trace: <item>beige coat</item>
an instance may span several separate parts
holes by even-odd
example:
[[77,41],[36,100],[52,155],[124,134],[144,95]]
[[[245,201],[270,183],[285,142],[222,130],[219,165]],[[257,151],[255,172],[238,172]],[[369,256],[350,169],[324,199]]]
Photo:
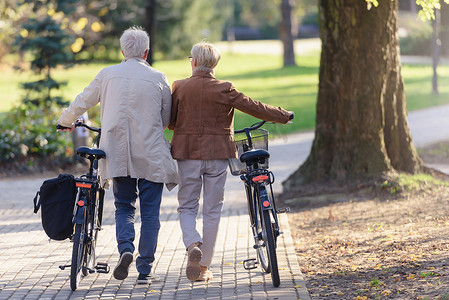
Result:
[[70,127],[77,118],[90,108],[100,102],[101,108],[101,121],[102,133],[99,147],[106,152],[106,159],[100,161],[99,169],[102,181],[115,177],[129,176],[133,178],[144,178],[148,180],[167,184],[167,188],[172,189],[179,181],[176,165],[170,154],[170,144],[165,138],[163,130],[169,125],[171,106],[171,98],[170,89],[165,74],[154,69],[142,59],[130,59],[124,61],[120,64],[107,67],[100,71],[96,77],[62,114],[58,121],[60,125]]
[[172,92],[173,105],[169,129],[174,130],[174,135],[172,141],[172,156],[176,159],[206,160],[236,158],[236,147],[234,141],[234,130],[233,126],[234,116],[234,108],[260,119],[280,123],[286,123],[290,119],[287,111],[279,107],[275,107],[253,100],[237,90],[231,82],[218,80],[211,73],[203,71],[195,71],[192,77],[174,82]]

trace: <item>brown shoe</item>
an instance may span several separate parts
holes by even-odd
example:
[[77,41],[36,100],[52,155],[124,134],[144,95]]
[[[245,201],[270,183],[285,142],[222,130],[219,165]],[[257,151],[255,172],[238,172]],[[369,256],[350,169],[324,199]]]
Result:
[[186,275],[188,279],[192,281],[196,281],[199,277],[201,273],[201,268],[199,263],[202,257],[202,252],[200,248],[198,246],[199,243],[194,243],[188,247],[188,260],[186,270]]
[[209,267],[201,266],[200,265],[201,271],[200,275],[197,280],[198,281],[209,281],[213,279],[213,273],[207,268]]

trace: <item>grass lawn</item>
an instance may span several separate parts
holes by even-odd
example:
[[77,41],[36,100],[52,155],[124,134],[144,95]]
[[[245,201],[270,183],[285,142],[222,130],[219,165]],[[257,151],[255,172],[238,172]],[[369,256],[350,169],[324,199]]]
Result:
[[[292,124],[286,126],[282,125],[270,126],[270,131],[274,133],[285,133],[296,131],[313,129],[315,122],[315,108],[318,83],[319,53],[304,54],[297,57],[297,62],[300,66],[282,68],[282,57],[278,55],[252,54],[241,54],[223,53],[222,58],[216,69],[216,78],[232,81],[238,89],[254,99],[276,106],[281,106],[286,109],[294,111],[296,118]],[[414,110],[437,105],[449,103],[449,65],[443,65],[438,68],[440,95],[433,95],[431,91],[432,69],[430,65],[410,65],[404,64],[402,70],[407,96],[408,110]],[[63,91],[63,96],[67,99],[73,100],[94,77],[101,69],[111,63],[94,63],[90,64],[81,64],[69,69],[61,69],[54,71],[53,77],[58,80],[66,80],[68,84]],[[23,92],[19,87],[19,83],[29,79],[29,73],[20,73],[7,69],[0,72],[0,91],[3,99],[0,103],[0,112],[5,112],[18,102]],[[187,59],[172,61],[157,61],[154,66],[165,73],[169,80],[170,84],[175,80],[190,76],[191,70]],[[237,111],[235,125],[236,129],[251,124],[257,120]]]

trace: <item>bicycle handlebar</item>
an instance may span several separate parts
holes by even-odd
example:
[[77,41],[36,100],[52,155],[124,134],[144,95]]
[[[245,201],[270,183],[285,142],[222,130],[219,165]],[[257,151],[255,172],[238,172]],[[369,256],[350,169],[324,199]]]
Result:
[[[255,123],[249,127],[244,128],[240,130],[234,130],[234,133],[239,133],[248,132],[249,134],[249,131],[255,130],[259,128],[265,124],[267,122],[265,121],[262,121]],[[289,120],[292,120],[294,118],[294,114],[292,113],[289,118]]]
[[[82,122],[78,121],[75,122],[75,127],[84,127],[92,131],[99,133],[101,132],[101,128],[98,128],[92,127]],[[57,131],[58,130],[70,129],[71,128],[67,127],[57,124],[56,127]]]
[[250,126],[251,127],[244,128],[240,130],[234,130],[234,133],[241,133],[245,132],[249,131],[248,132],[259,128],[265,124],[267,122],[265,121],[262,121],[258,122]]

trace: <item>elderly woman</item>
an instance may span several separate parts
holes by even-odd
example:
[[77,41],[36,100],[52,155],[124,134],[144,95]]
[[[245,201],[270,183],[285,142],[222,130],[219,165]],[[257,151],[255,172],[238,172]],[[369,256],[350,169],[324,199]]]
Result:
[[[192,70],[192,76],[186,79],[175,81],[172,86],[172,110],[169,129],[174,130],[171,150],[173,158],[178,161],[178,168],[181,178],[178,193],[178,213],[183,236],[183,240],[188,252],[188,263],[186,269],[186,275],[189,280],[209,280],[214,277],[209,269],[213,255],[219,224],[223,202],[228,162],[228,158],[236,158],[236,149],[233,139],[234,108],[260,119],[280,123],[286,123],[293,116],[291,112],[255,101],[238,91],[231,82],[218,80],[214,76],[214,69],[218,63],[221,56],[219,50],[211,44],[203,42],[193,46],[190,59]],[[202,236],[196,229],[196,223],[201,189],[203,189],[203,221]]]

